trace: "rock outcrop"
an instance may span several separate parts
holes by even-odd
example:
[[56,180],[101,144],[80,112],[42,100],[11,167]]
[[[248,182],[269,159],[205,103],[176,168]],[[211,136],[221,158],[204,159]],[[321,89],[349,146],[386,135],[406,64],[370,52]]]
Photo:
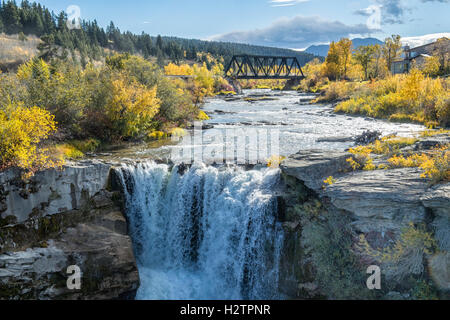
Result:
[[420,199],[428,188],[427,183],[421,178],[419,169],[408,169],[364,171],[353,172],[337,180],[333,185],[327,187],[326,195],[330,199],[332,204],[339,209],[346,210],[352,213],[356,219],[354,225],[358,231],[367,233],[373,231],[381,233],[391,231],[399,232],[410,223],[419,223],[425,220],[426,211]]
[[87,200],[105,187],[109,175],[109,171],[111,166],[97,161],[87,161],[65,166],[63,170],[48,170],[43,172],[39,172],[27,183],[22,180],[18,171],[13,169],[0,173],[0,185],[2,188],[3,199],[0,198],[1,202],[1,217],[15,217],[18,223],[24,222],[33,214],[38,211],[45,215],[51,215],[80,208],[85,204]]
[[348,153],[344,152],[327,152],[320,150],[304,150],[306,151],[301,151],[285,160],[281,165],[281,168],[284,174],[294,177],[303,183],[309,188],[317,192],[321,191],[324,185],[323,180],[331,176],[335,177],[342,174],[346,171],[348,171],[350,167],[346,160],[350,157]]
[[[404,299],[449,298],[450,266],[449,256],[450,242],[450,183],[430,187],[426,179],[421,178],[419,169],[414,168],[366,171],[352,171],[346,160],[353,155],[342,152],[322,152],[313,150],[300,152],[288,159],[281,165],[285,186],[284,193],[281,197],[283,212],[280,216],[286,232],[286,236],[282,261],[281,290],[291,298],[360,299]],[[366,271],[371,264],[382,267],[383,285],[382,290],[370,291],[366,285],[367,276]],[[333,176],[333,185],[326,185],[323,180]]]
[[[23,182],[18,172],[11,170],[0,174],[2,213],[0,221],[0,299],[133,299],[139,286],[139,276],[133,251],[132,243],[127,231],[127,222],[122,212],[123,203],[120,192],[108,192],[111,165],[98,162],[82,162],[77,164],[66,166],[63,171],[50,170],[39,173],[28,182]],[[79,266],[81,273],[81,289],[70,290],[67,285],[69,266]]]

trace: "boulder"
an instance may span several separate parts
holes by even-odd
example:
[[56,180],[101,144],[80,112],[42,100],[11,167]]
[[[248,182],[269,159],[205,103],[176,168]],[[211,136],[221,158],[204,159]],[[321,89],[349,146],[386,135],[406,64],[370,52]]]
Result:
[[[56,240],[48,240],[48,248],[30,248],[24,251],[0,255],[0,299],[15,300],[31,299],[46,300],[80,300],[133,299],[139,286],[139,275],[134,257],[130,238],[122,233],[114,232],[100,224],[81,224],[67,230]],[[77,265],[81,271],[81,290],[68,290],[67,285],[67,279],[71,274],[67,274],[68,266]]]
[[345,152],[338,152],[318,150],[308,150],[306,151],[301,151],[296,154],[291,156],[282,163],[280,167],[285,174],[296,178],[304,183],[309,188],[317,192],[321,192],[324,183],[323,181],[330,176],[336,177],[350,168],[346,160],[352,156]]
[[450,218],[450,183],[439,185],[432,188],[422,196],[420,199],[425,207],[432,209],[435,214],[443,216]]

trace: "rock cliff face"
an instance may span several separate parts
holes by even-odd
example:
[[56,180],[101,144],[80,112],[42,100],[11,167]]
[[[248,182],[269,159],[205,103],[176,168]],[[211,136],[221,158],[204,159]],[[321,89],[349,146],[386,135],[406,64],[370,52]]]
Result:
[[[409,299],[448,298],[450,290],[450,262],[449,258],[450,230],[450,183],[430,188],[427,181],[420,178],[419,169],[402,169],[352,172],[345,160],[352,156],[347,153],[322,153],[318,151],[305,151],[291,157],[281,166],[286,190],[281,200],[284,204],[284,226],[287,233],[283,258],[282,289],[293,298],[370,299]],[[379,265],[382,272],[382,290],[367,290],[366,281],[369,276],[366,272],[370,265]],[[324,180],[332,175],[337,182],[325,187]]]
[[[352,155],[342,152],[325,152],[312,150],[300,152],[286,160],[281,166],[283,183],[275,189],[279,197],[280,218],[286,233],[280,264],[280,290],[290,298],[357,299],[450,299],[450,183],[429,187],[416,168],[353,172],[346,160]],[[29,181],[21,181],[19,171],[9,170],[0,174],[0,299],[133,299],[139,286],[139,276],[123,210],[123,201],[112,165],[92,160],[66,166],[63,171],[51,170],[39,173]],[[366,284],[367,268],[372,265],[380,266],[382,273],[382,290],[369,290]],[[68,267],[74,265],[81,269],[81,290],[67,289]],[[325,187],[324,180],[332,175],[336,183]]]
[[[121,210],[122,202],[120,193],[108,191],[111,166],[98,162],[83,162],[66,166],[62,171],[50,170],[39,173],[28,182],[21,181],[19,172],[12,170],[0,173],[0,299],[133,299],[139,286],[139,277],[130,238],[127,234],[127,223]],[[81,271],[81,290],[71,290],[67,289],[68,266],[77,265]]]

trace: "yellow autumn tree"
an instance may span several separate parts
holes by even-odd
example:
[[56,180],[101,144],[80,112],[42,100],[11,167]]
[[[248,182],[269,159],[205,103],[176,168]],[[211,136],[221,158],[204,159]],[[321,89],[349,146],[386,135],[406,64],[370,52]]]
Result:
[[52,115],[47,111],[37,107],[27,108],[22,105],[14,105],[10,104],[0,111],[0,168],[5,168],[14,166],[24,169],[26,172],[25,177],[30,177],[37,171],[59,166],[63,165],[63,158],[54,155],[48,148],[41,147],[41,143],[49,137],[49,135],[56,131],[56,124]]
[[421,69],[424,73],[430,76],[435,76],[439,75],[440,69],[441,69],[441,65],[439,61],[439,58],[435,56],[430,56],[432,57],[427,57],[425,62]]
[[335,45],[337,46],[337,50],[339,57],[339,74],[340,78],[346,79],[352,57],[352,49],[353,45],[351,40],[347,38],[343,38]]
[[183,76],[193,75],[193,69],[188,65],[187,64],[177,65],[173,63],[169,63],[168,65],[164,67],[164,70],[166,75],[177,76]]
[[339,61],[339,52],[335,42],[330,43],[330,47],[325,63],[325,73],[327,77],[331,80],[335,80],[339,78],[340,74]]
[[122,77],[112,81],[112,97],[109,106],[106,111],[107,116],[112,125],[115,129],[116,134],[122,137],[133,137],[144,132],[150,128],[153,119],[160,109],[160,100],[156,97],[157,93],[157,86],[150,89],[134,81],[128,82]]

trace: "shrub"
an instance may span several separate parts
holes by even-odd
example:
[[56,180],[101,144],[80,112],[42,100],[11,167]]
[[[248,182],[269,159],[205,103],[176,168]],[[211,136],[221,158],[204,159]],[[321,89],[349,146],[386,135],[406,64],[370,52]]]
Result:
[[412,222],[408,227],[404,227],[398,239],[391,247],[383,249],[373,249],[362,234],[361,236],[358,247],[361,252],[371,257],[384,264],[384,270],[388,277],[400,280],[413,274],[418,275],[422,273],[424,269],[423,259],[425,254],[429,255],[437,250],[437,244],[432,234],[427,232],[424,226],[420,225],[416,227]]
[[148,134],[148,139],[151,140],[159,140],[167,138],[167,134],[161,131],[155,131]]
[[160,106],[160,101],[156,96],[157,88],[148,89],[144,86],[134,81],[130,82],[123,78],[119,77],[118,79],[112,81],[112,88],[111,99],[106,110],[106,115],[113,128],[113,134],[121,138],[130,138],[135,137],[143,132],[147,131],[154,117],[158,113]]
[[4,110],[0,110],[0,168],[15,166],[25,170],[24,178],[30,177],[37,171],[49,168],[58,167],[62,166],[63,160],[51,153],[49,149],[42,146],[41,143],[49,138],[50,134],[56,131],[56,124],[52,115],[47,111],[37,107],[27,108],[22,105],[8,105]]
[[267,166],[270,168],[279,168],[280,165],[286,158],[287,157],[274,155],[267,159]]
[[196,120],[203,121],[210,120],[210,118],[204,111],[200,111],[198,115]]
[[[443,126],[448,126],[450,120],[449,95],[446,81],[439,79],[433,79],[426,77],[418,70],[414,68],[409,75],[398,75],[382,80],[375,81],[356,89],[348,101],[342,102],[335,108],[335,112],[341,112],[353,114],[360,114],[378,118],[388,119],[392,121],[407,122],[415,122],[427,124],[435,127],[437,123]],[[336,95],[333,90],[329,93]]]
[[362,290],[367,277],[353,249],[353,244],[352,240],[355,236],[352,231],[350,225],[351,220],[348,216],[336,213],[328,212],[328,213],[301,226],[303,230],[301,238],[302,245],[314,271],[314,277],[328,297],[332,299],[361,299],[374,298],[374,292],[369,290]]
[[432,185],[442,182],[450,182],[450,151],[441,151],[432,157],[427,159],[427,160],[420,164],[420,168],[425,172],[422,174],[422,178],[430,178]]
[[320,103],[321,102],[328,102],[338,100],[348,99],[350,97],[351,93],[355,91],[357,87],[357,84],[351,82],[341,81],[339,82],[331,82],[326,88],[323,95],[317,98],[314,102]]
[[70,144],[83,153],[91,152],[95,152],[99,147],[101,143],[99,140],[92,138],[84,140],[74,140],[70,142]]
[[327,185],[334,185],[332,184],[336,183],[336,178],[335,180],[333,176],[328,177],[326,180],[322,181]]
[[62,144],[55,146],[54,149],[57,153],[61,154],[64,159],[71,159],[75,160],[76,159],[80,159],[84,157],[84,154],[74,146],[70,144]]
[[424,178],[429,178],[432,185],[442,182],[450,182],[450,151],[448,151],[447,147],[442,147],[444,148],[432,150],[430,154],[414,154],[408,157],[394,155],[394,156],[388,159],[391,168],[418,167],[423,170],[421,177]]

